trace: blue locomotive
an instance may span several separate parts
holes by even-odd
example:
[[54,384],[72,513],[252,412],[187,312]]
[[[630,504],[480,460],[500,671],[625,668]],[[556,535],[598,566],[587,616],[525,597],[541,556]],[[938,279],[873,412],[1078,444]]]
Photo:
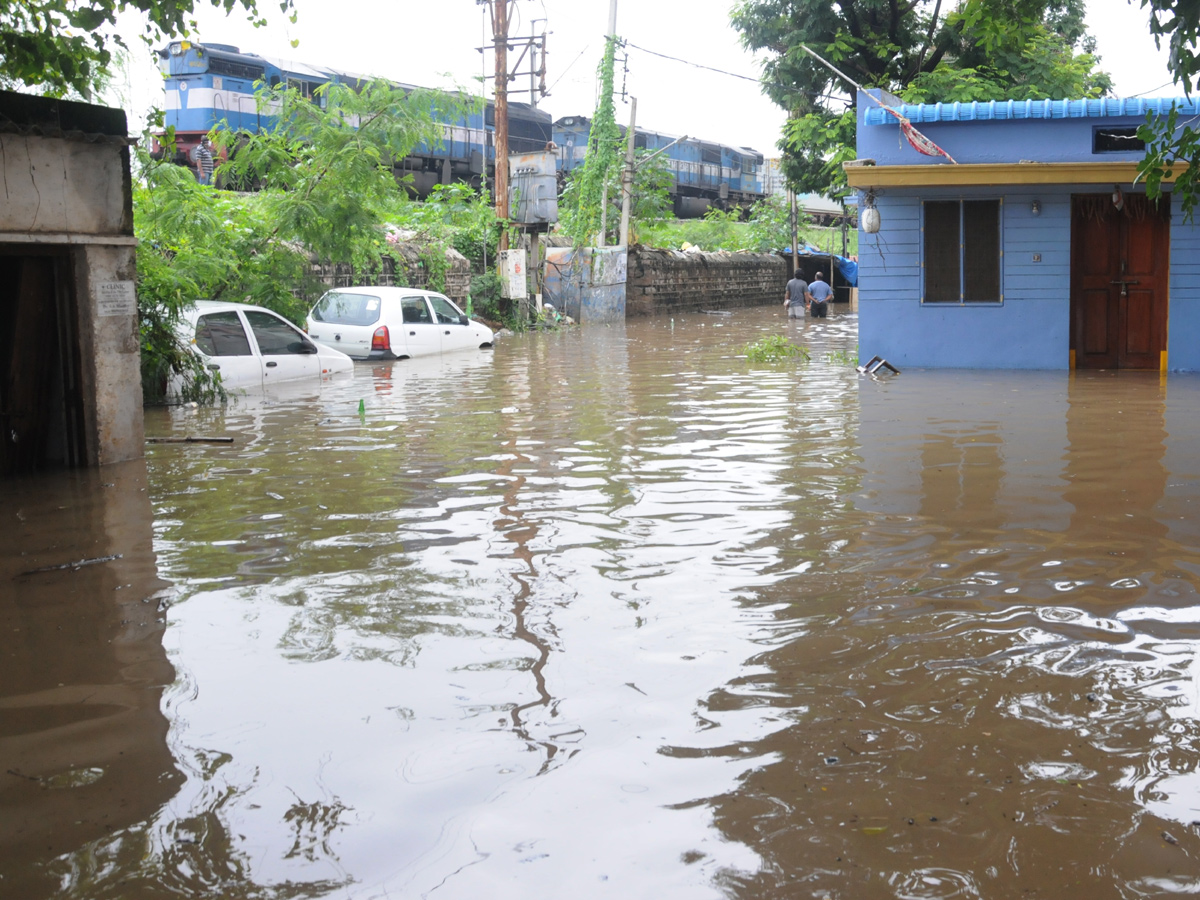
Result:
[[[159,51],[165,91],[165,124],[175,128],[176,162],[187,165],[202,137],[214,128],[252,133],[275,124],[276,116],[260,110],[255,92],[258,81],[274,87],[284,82],[315,102],[324,101],[316,89],[329,82],[362,83],[366,76],[248,53],[230,45],[180,40]],[[663,155],[673,179],[669,190],[677,217],[701,216],[710,207],[745,209],[765,196],[762,154],[754,150],[689,138],[672,145],[672,136],[640,128],[635,133],[635,147],[652,152],[670,146]],[[398,175],[411,175],[415,192],[423,198],[438,183],[463,182],[479,185],[495,170],[495,107],[489,100],[480,111],[443,124],[443,140],[435,145],[420,144],[409,157],[394,164]],[[509,151],[516,154],[544,150],[552,141],[558,146],[557,166],[560,179],[583,163],[590,131],[590,117],[568,116],[553,122],[550,114],[524,103],[509,102]]]
[[[316,89],[329,82],[356,84],[368,80],[366,76],[243,52],[232,45],[176,41],[158,52],[165,91],[165,125],[175,127],[176,161],[187,165],[201,138],[214,128],[252,133],[275,124],[276,117],[259,109],[255,93],[257,81],[274,87],[284,82],[318,103],[323,99]],[[412,175],[414,191],[425,197],[435,184],[456,181],[478,184],[495,166],[495,108],[489,100],[482,109],[463,118],[443,123],[443,140],[435,145],[419,145],[408,158],[394,163],[398,175]],[[509,152],[530,152],[544,149],[552,137],[551,115],[526,104],[509,102]],[[396,84],[401,88],[415,89],[412,85]]]
[[[675,137],[636,127],[634,139],[636,149],[651,152],[668,148],[663,154],[672,179],[669,191],[677,218],[701,217],[710,207],[747,209],[755,202],[765,197],[763,181],[763,155],[753,149],[719,144],[692,138],[681,140],[671,146]],[[554,140],[558,148],[559,171],[567,173],[582,165],[589,140],[591,120],[583,115],[559,118],[554,124]]]

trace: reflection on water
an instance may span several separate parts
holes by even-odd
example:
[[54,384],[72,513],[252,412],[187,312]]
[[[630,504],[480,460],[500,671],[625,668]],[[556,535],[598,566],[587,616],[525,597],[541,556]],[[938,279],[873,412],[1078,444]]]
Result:
[[[1200,775],[1196,518],[1200,381],[1139,374],[911,372],[864,379],[835,354],[856,351],[854,317],[787,324],[773,308],[508,339],[493,352],[368,366],[313,393],[300,386],[217,410],[150,412],[150,434],[233,435],[234,445],[156,444],[148,461],[158,573],[175,587],[160,644],[176,673],[164,696],[147,691],[162,727],[143,726],[138,741],[160,756],[143,771],[142,804],[104,833],[63,830],[60,842],[22,862],[3,832],[0,874],[55,884],[69,897],[551,897],[565,889],[584,897],[941,897],[1170,895],[1200,890]],[[813,351],[804,368],[749,366],[737,353],[749,340],[784,328]],[[84,758],[36,772],[85,779],[103,760]],[[26,729],[58,742],[48,703]],[[50,797],[50,788],[9,776],[30,795]],[[50,660],[72,655],[40,644]]]

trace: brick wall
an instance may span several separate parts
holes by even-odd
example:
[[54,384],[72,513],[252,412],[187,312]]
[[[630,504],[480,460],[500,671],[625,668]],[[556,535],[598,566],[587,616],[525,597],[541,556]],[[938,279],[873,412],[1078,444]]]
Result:
[[[389,257],[383,258],[381,272],[357,272],[348,264],[322,265],[314,262],[310,264],[311,273],[328,287],[344,287],[362,285],[376,285],[383,286],[398,285],[429,289],[429,276],[422,256],[423,246],[407,242],[396,247],[401,260],[398,264]],[[445,251],[448,267],[445,276],[445,294],[460,306],[464,306],[471,280],[470,262],[455,249],[447,247]]]
[[626,317],[661,315],[702,310],[740,308],[782,303],[783,294],[789,275],[787,262],[772,254],[722,252],[700,253],[634,247],[629,250],[626,307]]

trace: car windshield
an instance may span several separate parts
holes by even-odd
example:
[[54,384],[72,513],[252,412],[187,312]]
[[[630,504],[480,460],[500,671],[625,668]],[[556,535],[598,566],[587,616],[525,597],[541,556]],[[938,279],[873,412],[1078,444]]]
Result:
[[379,320],[381,303],[380,297],[366,294],[343,292],[328,292],[313,309],[311,315],[314,320],[325,323],[356,326],[370,326]]

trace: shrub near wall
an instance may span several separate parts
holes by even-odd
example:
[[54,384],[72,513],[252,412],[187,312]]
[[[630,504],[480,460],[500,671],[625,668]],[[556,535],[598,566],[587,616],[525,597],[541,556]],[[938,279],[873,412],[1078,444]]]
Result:
[[787,263],[778,256],[764,253],[723,252],[703,253],[633,247],[629,250],[626,307],[626,317],[671,314],[713,309],[743,308],[781,303],[788,276]]

